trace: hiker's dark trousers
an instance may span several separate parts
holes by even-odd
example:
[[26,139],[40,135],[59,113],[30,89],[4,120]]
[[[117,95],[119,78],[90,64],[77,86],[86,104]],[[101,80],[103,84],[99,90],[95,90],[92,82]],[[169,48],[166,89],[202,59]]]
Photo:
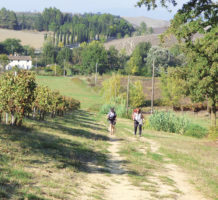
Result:
[[134,133],[136,136],[138,126],[139,128],[139,135],[141,136],[142,129],[142,125],[141,124],[140,125],[138,121],[134,120]]

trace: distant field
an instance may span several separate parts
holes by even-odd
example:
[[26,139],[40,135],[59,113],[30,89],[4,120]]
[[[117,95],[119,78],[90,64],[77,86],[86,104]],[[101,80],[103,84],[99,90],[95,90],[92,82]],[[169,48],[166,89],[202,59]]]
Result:
[[[123,49],[125,49],[127,54],[130,55],[137,45],[142,42],[149,42],[153,45],[151,46],[156,46],[160,45],[160,40],[159,38],[160,34],[148,34],[150,35],[140,36],[130,37],[121,39],[113,40],[106,43],[105,44],[106,49],[109,49],[110,46],[113,46],[119,51]],[[176,39],[173,37],[171,37],[164,45],[167,47],[169,47],[176,43]]]
[[43,45],[44,40],[44,36],[45,32],[29,31],[19,31],[4,29],[0,29],[0,42],[1,42],[8,38],[13,38],[20,39],[22,45],[29,45],[35,48],[41,48]]
[[145,22],[148,27],[156,28],[160,28],[167,27],[170,25],[170,22],[165,20],[159,20],[146,17],[142,16],[140,17],[122,17],[130,23],[135,26],[141,26],[139,25],[143,22]]

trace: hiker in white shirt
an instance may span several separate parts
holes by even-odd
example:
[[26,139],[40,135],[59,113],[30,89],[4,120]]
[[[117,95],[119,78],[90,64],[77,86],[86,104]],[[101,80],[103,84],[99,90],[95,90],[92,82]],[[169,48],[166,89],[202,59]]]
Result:
[[132,119],[134,120],[134,133],[136,136],[137,132],[138,126],[139,128],[139,135],[140,137],[142,133],[142,129],[143,121],[144,117],[141,112],[141,109],[137,108],[138,109],[135,109],[132,115]]

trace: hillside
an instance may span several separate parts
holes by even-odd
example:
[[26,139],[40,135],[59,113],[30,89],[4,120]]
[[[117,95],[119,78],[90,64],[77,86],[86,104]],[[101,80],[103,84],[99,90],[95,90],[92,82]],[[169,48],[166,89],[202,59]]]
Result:
[[44,77],[37,77],[37,82],[59,91],[65,95],[77,98],[82,101],[82,109],[68,114],[63,117],[51,118],[46,115],[46,121],[40,121],[29,118],[25,120],[25,127],[19,128],[1,124],[0,129],[0,200],[12,199],[16,200],[20,199],[31,200],[101,200],[136,200],[151,199],[155,200],[166,199],[175,199],[182,200],[187,199],[200,200],[207,200],[216,199],[217,193],[217,153],[217,145],[207,139],[198,139],[176,134],[144,129],[142,137],[132,136],[133,122],[128,119],[118,118],[115,136],[108,134],[106,117],[86,108],[93,107],[95,103],[99,103],[100,96],[88,87],[81,78],[59,77]]
[[[106,49],[109,49],[110,46],[115,46],[116,49],[120,51],[120,50],[125,49],[127,54],[130,55],[136,46],[138,44],[142,42],[151,42],[152,46],[156,46],[160,44],[159,34],[149,34],[151,35],[139,36],[132,37],[120,39],[110,41],[106,43],[105,44]],[[168,47],[172,45],[176,42],[175,38],[170,38],[166,43],[166,47]]]
[[44,36],[45,32],[29,31],[19,31],[4,29],[0,29],[0,42],[1,42],[8,38],[13,38],[20,39],[22,45],[29,45],[37,49],[42,47],[43,45],[44,40]]
[[148,27],[156,28],[163,27],[168,27],[170,25],[169,21],[163,20],[159,20],[146,17],[143,16],[139,17],[122,17],[130,23],[134,25],[134,26],[138,26],[143,22],[145,22],[146,23]]
[[143,22],[147,24],[146,25],[149,27],[152,27],[154,31],[155,34],[158,34],[164,32],[170,24],[170,22],[165,20],[159,20],[146,17],[143,16],[139,17],[122,17],[130,23],[135,27],[141,26],[139,25]]

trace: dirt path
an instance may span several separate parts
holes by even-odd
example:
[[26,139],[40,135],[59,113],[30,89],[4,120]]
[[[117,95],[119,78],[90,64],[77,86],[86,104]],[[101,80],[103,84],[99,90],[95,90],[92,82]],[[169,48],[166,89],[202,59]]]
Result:
[[[85,195],[77,199],[86,200],[94,200],[98,199],[107,200],[155,200],[163,199],[172,200],[208,200],[199,193],[191,183],[189,183],[189,179],[182,169],[175,165],[171,163],[169,159],[163,158],[168,161],[163,163],[159,172],[159,170],[149,178],[148,182],[142,183],[146,188],[150,188],[149,190],[145,190],[141,187],[134,186],[131,182],[129,176],[130,172],[126,168],[125,164],[126,162],[125,158],[121,157],[119,153],[120,148],[122,145],[122,139],[120,139],[116,136],[110,136],[109,147],[108,149],[109,153],[109,158],[106,166],[103,170],[104,172],[107,171],[107,173],[102,173],[102,169],[94,163],[90,163],[91,173],[87,177],[88,182],[85,183],[83,190]],[[159,151],[160,145],[156,142],[150,139],[142,137],[139,139],[133,137],[124,138],[129,141],[129,142],[139,140],[140,143],[139,150],[140,151],[145,154],[149,151],[160,154]],[[166,181],[170,180],[170,184]],[[164,177],[168,180],[163,180]]]
[[108,167],[110,170],[111,175],[112,173],[112,180],[110,183],[105,195],[106,199],[111,200],[141,200],[146,198],[147,199],[151,197],[147,192],[143,191],[139,188],[131,184],[128,178],[128,172],[121,163],[125,163],[125,160],[118,154],[120,144],[119,140],[115,138],[111,138],[110,143],[110,148],[108,149],[110,153],[110,159],[108,162]]
[[[160,197],[162,194],[162,197],[166,196],[168,198],[166,199],[187,200],[207,200],[203,195],[198,192],[194,186],[189,182],[189,178],[187,174],[184,173],[182,169],[174,164],[169,163],[171,160],[167,158],[164,160],[169,162],[163,164],[164,174],[159,172],[155,175],[157,176],[152,177],[152,181],[155,181],[156,185],[157,185],[159,190],[158,191]],[[158,143],[152,140],[147,138],[141,137],[140,140],[143,144],[149,143],[150,147],[150,151],[154,153],[158,153],[160,146]],[[163,175],[166,177],[166,176],[171,179],[174,183],[174,190],[173,190],[172,186],[167,185],[162,183],[162,182],[159,177],[163,177]],[[144,145],[145,147],[146,148],[141,148],[140,151],[146,154],[148,149],[147,150],[146,145]],[[131,140],[136,140],[136,138],[128,138]],[[178,192],[173,192],[176,191]]]

